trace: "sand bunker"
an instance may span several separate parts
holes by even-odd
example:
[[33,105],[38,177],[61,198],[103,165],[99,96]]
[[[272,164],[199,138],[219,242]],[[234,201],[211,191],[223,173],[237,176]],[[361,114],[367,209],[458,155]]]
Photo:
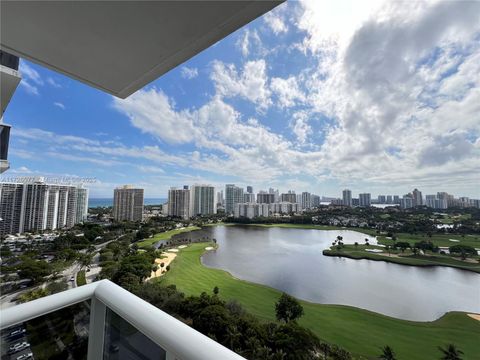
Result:
[[472,314],[470,313],[466,315],[468,315],[468,316],[478,321],[480,321],[480,314]]
[[[178,254],[172,253],[165,253],[165,252],[160,255],[164,258],[159,258],[155,259],[155,263],[158,267],[157,271],[156,272],[152,271],[150,277],[146,280],[150,279],[164,275],[166,272],[166,267],[174,260],[177,255]],[[162,263],[164,264],[163,268],[159,265]]]
[[209,246],[205,248],[205,250],[210,251],[210,250],[214,250],[214,248],[210,246]]

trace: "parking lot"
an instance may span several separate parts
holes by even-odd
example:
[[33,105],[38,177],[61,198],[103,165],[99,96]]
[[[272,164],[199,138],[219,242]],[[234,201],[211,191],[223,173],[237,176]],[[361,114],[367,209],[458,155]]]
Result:
[[6,329],[1,333],[1,360],[33,360],[34,358],[32,351],[29,344],[25,327],[22,325],[19,325]]

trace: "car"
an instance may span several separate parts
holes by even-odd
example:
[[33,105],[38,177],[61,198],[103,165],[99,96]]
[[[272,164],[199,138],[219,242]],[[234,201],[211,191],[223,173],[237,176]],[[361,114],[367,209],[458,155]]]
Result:
[[21,355],[16,358],[16,360],[22,360],[29,359],[33,357],[33,353],[29,352],[30,353],[26,353]]
[[9,334],[9,337],[13,337],[24,334],[27,331],[23,328],[20,328],[14,331]]
[[10,354],[18,352],[27,348],[31,345],[25,341],[22,342],[19,342],[15,344],[10,346],[9,351]]

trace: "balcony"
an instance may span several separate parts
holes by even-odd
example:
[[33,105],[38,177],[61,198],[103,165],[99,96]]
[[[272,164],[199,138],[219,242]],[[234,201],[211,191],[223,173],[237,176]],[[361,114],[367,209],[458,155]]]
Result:
[[[83,302],[89,301],[90,312],[88,330],[88,346],[87,359],[157,359],[172,360],[219,359],[226,360],[243,358],[185,324],[108,280],[104,280],[52,295],[9,308],[0,313],[0,328],[2,332],[6,329],[25,322]],[[18,352],[12,358],[16,358],[25,354],[24,359],[33,359],[35,355],[34,351],[22,349],[24,353]],[[7,336],[11,336],[16,331],[21,335],[27,331],[21,328],[10,332]],[[29,345],[28,341],[16,341],[21,345],[13,344],[20,347]]]
[[10,135],[10,126],[0,122],[0,174],[7,170],[9,168],[9,164],[7,160],[8,156],[9,137]]

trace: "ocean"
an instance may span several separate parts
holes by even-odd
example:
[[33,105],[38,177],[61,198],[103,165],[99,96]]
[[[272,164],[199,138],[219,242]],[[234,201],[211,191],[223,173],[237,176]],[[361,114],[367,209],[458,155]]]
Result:
[[[104,207],[108,207],[113,206],[113,198],[89,198],[88,208]],[[168,199],[162,198],[145,198],[144,201],[144,205],[157,205],[164,204],[167,200]]]

